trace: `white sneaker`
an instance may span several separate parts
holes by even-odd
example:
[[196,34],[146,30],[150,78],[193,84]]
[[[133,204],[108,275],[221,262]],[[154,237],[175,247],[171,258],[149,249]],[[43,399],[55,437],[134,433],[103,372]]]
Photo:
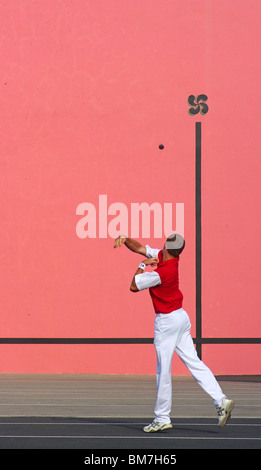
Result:
[[224,398],[223,397],[221,406],[219,407],[217,411],[218,415],[218,426],[220,427],[224,427],[227,423],[231,416],[231,413],[234,407],[235,402],[226,398]]
[[154,419],[152,423],[147,426],[146,425],[143,429],[143,431],[148,433],[150,432],[154,432],[161,431],[172,428],[172,424],[170,423],[158,422],[158,421]]

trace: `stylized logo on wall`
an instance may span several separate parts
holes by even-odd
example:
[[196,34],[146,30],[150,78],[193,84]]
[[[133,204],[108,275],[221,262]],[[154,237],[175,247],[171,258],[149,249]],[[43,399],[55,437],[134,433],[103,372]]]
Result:
[[208,98],[205,94],[201,94],[196,96],[192,95],[191,94],[188,98],[188,106],[189,104],[190,108],[188,111],[189,114],[193,116],[199,113],[204,116],[208,111],[208,106],[206,102]]

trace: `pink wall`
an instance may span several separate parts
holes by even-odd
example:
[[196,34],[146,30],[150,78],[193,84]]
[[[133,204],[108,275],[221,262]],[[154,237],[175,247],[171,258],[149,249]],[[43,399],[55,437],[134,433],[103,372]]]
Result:
[[[261,299],[259,283],[261,222],[259,217],[260,195],[260,122],[258,102],[261,78],[257,54],[261,15],[260,0],[208,1],[148,0],[80,0],[76,2],[52,0],[26,2],[15,0],[0,3],[1,33],[1,210],[1,284],[0,311],[1,337],[60,337],[152,337],[154,316],[148,292],[133,294],[128,289],[140,258],[125,249],[114,250],[112,237],[79,239],[75,226],[82,217],[75,214],[79,203],[90,202],[97,208],[99,195],[108,195],[108,205],[121,201],[129,210],[132,202],[173,203],[173,229],[176,203],[184,203],[186,248],[181,259],[180,274],[185,308],[191,316],[193,337],[195,333],[195,203],[194,197],[195,121],[202,121],[202,188],[203,280],[202,331],[204,337],[261,337],[259,308]],[[155,374],[155,356],[153,345],[7,345],[0,345],[0,372],[62,372]],[[260,374],[260,345],[204,345],[202,358],[216,374]],[[201,93],[208,94],[209,113],[205,116],[188,116],[187,96]],[[149,238],[138,237],[141,242],[161,247],[165,238],[155,239],[153,232]],[[183,365],[175,357],[172,370],[177,374],[188,374]],[[164,150],[157,148],[162,142]]]

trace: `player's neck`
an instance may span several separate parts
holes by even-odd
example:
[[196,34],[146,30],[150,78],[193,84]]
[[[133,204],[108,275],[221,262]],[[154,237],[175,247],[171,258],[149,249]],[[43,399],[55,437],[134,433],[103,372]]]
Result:
[[164,249],[163,252],[162,260],[163,262],[171,259],[174,259],[174,257],[170,255],[166,249]]

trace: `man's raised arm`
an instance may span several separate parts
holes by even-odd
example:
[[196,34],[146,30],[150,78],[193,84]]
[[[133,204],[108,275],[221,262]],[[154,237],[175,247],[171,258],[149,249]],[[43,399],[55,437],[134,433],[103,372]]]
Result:
[[114,242],[114,248],[115,248],[122,245],[123,242],[127,247],[127,248],[136,253],[146,256],[146,247],[144,246],[138,241],[134,239],[126,237],[124,235],[120,235]]

